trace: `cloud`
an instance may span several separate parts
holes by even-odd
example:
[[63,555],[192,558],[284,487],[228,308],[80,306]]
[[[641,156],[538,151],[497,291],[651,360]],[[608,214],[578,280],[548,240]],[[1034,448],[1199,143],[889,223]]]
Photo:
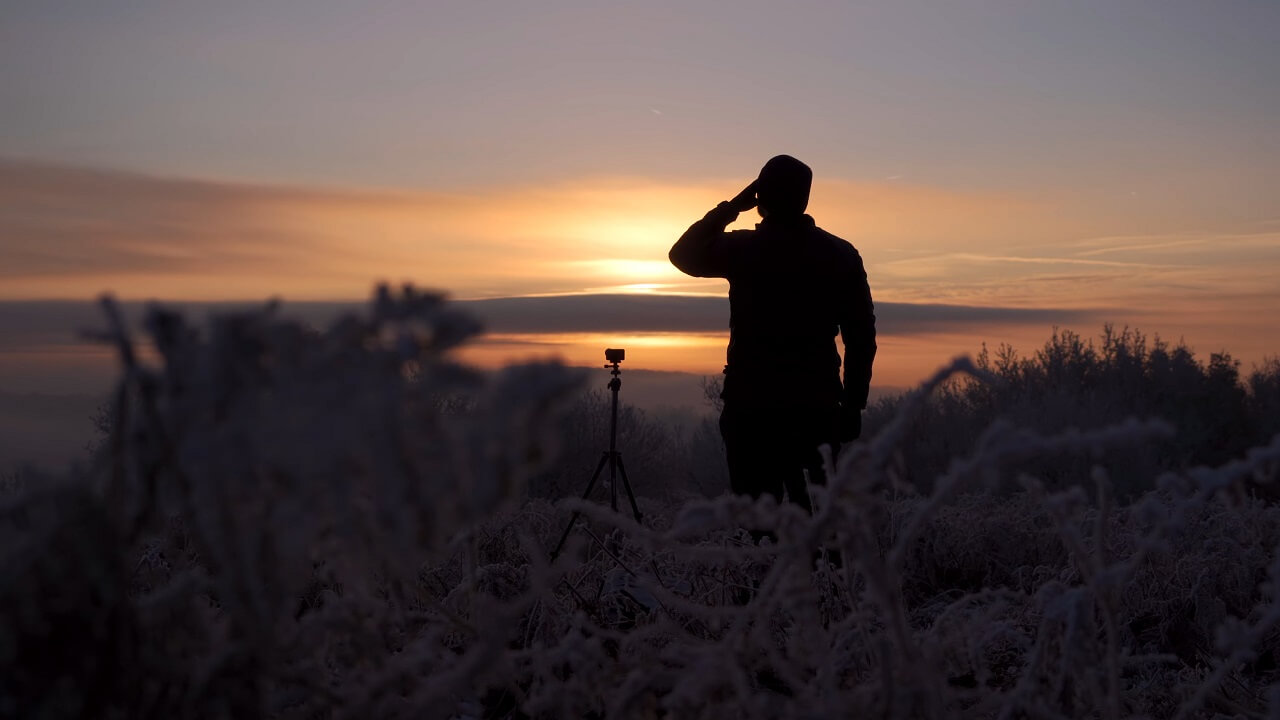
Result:
[[939,258],[943,260],[951,259],[987,263],[1018,263],[1048,265],[1082,265],[1102,267],[1137,269],[1152,269],[1172,266],[1148,263],[1113,261],[1093,260],[1077,258],[1048,256],[1043,257],[987,255],[966,253],[959,253]]
[[[0,275],[6,278],[4,297],[83,297],[107,289],[151,295],[194,298],[243,293],[251,297],[307,289],[324,294],[347,282],[367,287],[378,259],[386,259],[392,226],[429,232],[434,211],[467,206],[467,201],[443,194],[328,190],[155,177],[133,173],[0,160],[0,236],[7,238],[0,250]],[[412,213],[420,221],[407,228],[401,218]],[[370,235],[383,239],[372,247],[363,246]]]
[[602,179],[537,186],[475,188],[452,192],[308,188],[194,180],[0,159],[0,278],[0,298],[82,298],[110,288],[124,295],[207,300],[283,295],[302,299],[361,298],[374,280],[409,281],[472,296],[578,291],[582,289],[680,279],[664,258],[670,243],[715,200],[697,187],[631,179]]
[[[89,298],[110,289],[122,297],[196,301],[280,297],[296,302],[364,298],[375,280],[442,288],[464,299],[593,293],[594,300],[564,299],[550,309],[504,301],[483,307],[496,327],[580,330],[648,327],[650,312],[671,326],[723,333],[725,281],[683,277],[664,260],[671,243],[694,220],[741,185],[737,180],[667,181],[638,178],[594,178],[538,185],[476,187],[445,191],[306,187],[187,179],[0,159],[0,299]],[[863,182],[819,177],[810,206],[821,225],[856,244],[866,261],[885,334],[911,335],[1011,322],[1065,325],[1097,318],[1126,322],[1136,318],[1171,333],[1192,332],[1191,317],[1211,336],[1237,348],[1271,334],[1280,303],[1274,280],[1280,264],[1280,236],[1268,222],[1160,231],[1175,220],[1121,217],[1115,207],[1095,207],[1093,198],[1023,197],[991,192],[960,192],[903,181]],[[611,296],[624,290],[722,296],[719,301],[635,300]],[[743,214],[737,226],[751,226],[755,215]]]
[[[488,333],[550,336],[574,333],[722,333],[728,330],[729,304],[725,297],[646,294],[584,294],[580,295],[499,298],[455,301],[455,305],[481,319]],[[1090,311],[1043,308],[1014,308],[882,302],[876,304],[877,328],[882,335],[913,335],[942,332],[967,332],[1014,324],[1049,326],[1055,324],[1091,323],[1106,315]],[[85,344],[78,332],[104,327],[103,314],[95,303],[66,301],[0,302],[0,352]],[[321,327],[342,312],[360,311],[363,305],[352,302],[284,302],[282,312]],[[253,307],[261,304],[241,302],[165,303],[198,319],[217,312]],[[145,303],[127,302],[121,304],[133,327],[138,328],[145,311]]]
[[[713,333],[727,331],[730,305],[725,297],[660,295],[654,294],[619,294],[505,298],[465,301],[458,304],[473,312],[485,322],[487,329],[499,333],[660,332]],[[1094,311],[880,302],[876,306],[878,332],[888,335],[910,335],[935,332],[970,331],[996,325],[1020,324],[1049,325],[1093,321],[1100,315]]]
[[[739,179],[669,182],[640,178],[595,178],[538,185],[476,187],[449,191],[301,187],[163,177],[113,170],[52,165],[0,158],[0,276],[0,298],[85,298],[108,288],[128,297],[210,300],[281,295],[296,299],[359,298],[376,279],[446,288],[465,297],[563,293],[646,285],[693,291],[722,291],[722,282],[683,277],[665,261],[668,248],[687,226],[740,184]],[[954,241],[974,244],[985,234],[1002,235],[1026,224],[1027,203],[993,195],[967,194],[899,183],[867,183],[824,178],[815,185],[812,206],[826,227],[850,238],[875,262],[907,249],[934,245],[942,227]],[[738,226],[748,227],[759,218],[744,213]]]
[[[723,364],[729,305],[725,297],[646,295],[586,295],[501,298],[454,301],[483,320],[489,333],[463,348],[462,360],[490,368],[524,358],[558,356],[575,365],[597,365],[602,347],[628,347],[635,366],[706,374],[718,371]],[[879,384],[904,385],[915,382],[955,353],[976,351],[982,342],[1013,344],[1021,349],[1039,347],[1054,324],[1090,336],[1106,322],[1134,327],[1172,339],[1184,338],[1203,353],[1227,349],[1248,365],[1276,352],[1272,334],[1254,332],[1257,322],[1250,313],[1231,314],[1228,307],[1275,308],[1273,293],[1198,297],[1198,311],[1180,314],[1181,324],[1171,325],[1164,316],[1119,308],[1091,310],[922,303],[878,302],[876,308],[880,351],[876,370]],[[118,370],[110,347],[87,344],[78,331],[105,327],[101,312],[92,302],[0,301],[0,392],[102,392]],[[283,302],[280,312],[323,328],[341,312],[362,311],[363,302]],[[190,302],[165,305],[181,309],[199,326],[209,313],[258,306],[262,303]],[[139,328],[145,304],[127,301],[122,305],[132,327]],[[1079,288],[1084,279],[1069,284]]]
[[[556,356],[573,365],[596,366],[603,347],[628,347],[634,368],[676,370],[706,374],[719,371],[723,364],[729,312],[727,298],[705,296],[582,294],[578,295],[458,300],[455,304],[481,318],[488,332],[462,348],[461,360],[484,367],[500,366],[522,359]],[[906,385],[925,375],[951,354],[975,350],[981,341],[1038,341],[1054,323],[1082,329],[1097,327],[1102,319],[1082,311],[881,302],[876,305],[880,349],[877,374],[879,384]],[[0,301],[0,392],[102,393],[119,372],[112,348],[87,342],[80,331],[105,328],[103,315],[95,303],[84,301]],[[283,302],[281,312],[319,327],[327,326],[339,313],[363,310],[363,302]],[[261,303],[233,302],[165,303],[184,312],[199,328],[207,314],[261,306]],[[139,338],[145,303],[122,302],[126,319]]]

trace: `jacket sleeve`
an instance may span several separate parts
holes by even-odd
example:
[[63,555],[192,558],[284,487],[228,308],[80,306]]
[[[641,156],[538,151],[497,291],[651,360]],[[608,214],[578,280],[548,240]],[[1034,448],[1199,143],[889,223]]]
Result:
[[669,251],[669,259],[676,268],[689,275],[697,277],[716,277],[727,278],[729,273],[729,234],[724,229],[738,218],[739,213],[726,202],[722,202],[687,229]]
[[870,290],[863,262],[857,251],[851,248],[845,281],[842,285],[839,301],[841,305],[840,331],[845,350],[843,384],[845,393],[844,406],[851,409],[864,409],[867,404],[873,362],[877,351],[874,309]]

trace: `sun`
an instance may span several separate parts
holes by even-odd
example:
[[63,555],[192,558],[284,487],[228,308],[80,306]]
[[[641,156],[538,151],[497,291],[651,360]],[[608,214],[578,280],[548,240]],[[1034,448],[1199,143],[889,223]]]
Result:
[[654,293],[688,279],[671,265],[664,256],[662,260],[649,260],[622,258],[604,258],[572,262],[573,268],[583,279],[592,291],[602,291],[632,293]]

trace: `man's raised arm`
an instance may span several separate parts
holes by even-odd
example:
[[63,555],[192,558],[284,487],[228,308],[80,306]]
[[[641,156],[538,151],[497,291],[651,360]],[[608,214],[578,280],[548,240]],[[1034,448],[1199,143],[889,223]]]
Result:
[[756,190],[754,181],[731,200],[720,203],[700,220],[691,225],[669,251],[669,258],[673,265],[685,273],[697,277],[727,277],[729,270],[728,235],[724,229],[736,220],[740,213],[756,206]]

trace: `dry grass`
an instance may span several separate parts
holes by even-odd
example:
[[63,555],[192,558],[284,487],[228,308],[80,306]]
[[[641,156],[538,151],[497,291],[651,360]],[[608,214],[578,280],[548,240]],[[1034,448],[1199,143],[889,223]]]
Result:
[[[14,484],[0,515],[0,717],[610,717],[1155,718],[1276,717],[1280,512],[1252,492],[1275,482],[1280,436],[1222,465],[1146,477],[1115,477],[1107,459],[1176,437],[1177,426],[1128,419],[1092,429],[1037,433],[1027,424],[991,423],[922,490],[902,475],[921,419],[937,409],[926,400],[958,373],[996,384],[991,368],[957,361],[897,405],[872,438],[843,451],[813,514],[725,497],[684,502],[642,497],[643,527],[593,502],[526,500],[525,482],[550,467],[576,379],[560,367],[513,368],[489,386],[447,361],[447,350],[474,330],[433,296],[381,294],[366,318],[347,318],[322,334],[310,333],[265,311],[222,318],[201,335],[170,313],[155,312],[150,327],[165,364],[145,368],[118,322],[108,334],[126,365],[97,473],[56,484]],[[572,509],[585,515],[567,552],[552,564],[548,552]],[[742,527],[774,528],[778,544],[752,545]],[[1041,477],[1048,458],[1070,458],[1071,476]],[[1112,500],[1117,486],[1152,488],[1125,505]]]

